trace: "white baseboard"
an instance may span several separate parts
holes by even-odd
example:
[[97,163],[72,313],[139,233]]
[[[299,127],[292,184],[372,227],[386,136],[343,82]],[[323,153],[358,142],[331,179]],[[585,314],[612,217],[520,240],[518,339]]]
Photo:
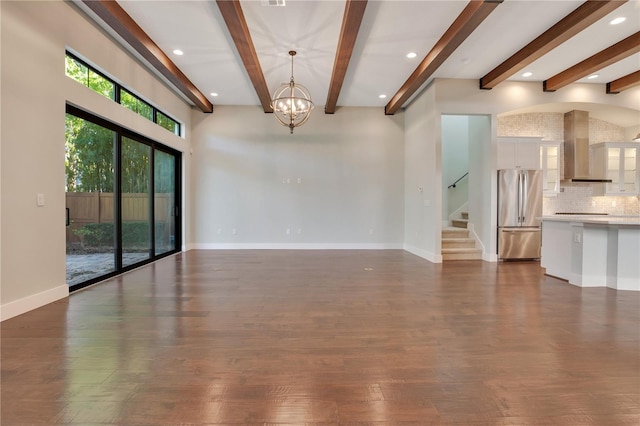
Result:
[[325,243],[196,243],[190,245],[190,249],[205,250],[387,250],[392,249],[403,250],[403,245],[399,243],[359,244],[345,243],[347,244]]
[[490,262],[497,262],[498,260],[497,254],[486,253],[486,248],[482,241],[479,237],[475,231],[475,227],[473,223],[469,223],[467,228],[469,231],[471,236],[475,241],[476,247],[481,249],[482,253],[482,260]]
[[581,274],[575,273],[571,273],[568,282],[573,285],[580,287],[606,287],[606,278],[601,282],[594,282],[589,280],[585,280]]
[[636,291],[640,291],[640,283],[636,279],[632,278],[627,278],[619,277],[615,280],[611,280],[614,282],[608,283],[607,287],[612,288],[619,290]]
[[483,252],[482,257],[483,260],[489,262],[498,262],[498,258],[497,254],[492,254]]
[[48,304],[69,296],[69,286],[65,284],[33,295],[32,295],[4,304],[0,306],[0,321],[6,320]]
[[433,263],[442,263],[442,255],[438,255],[416,247],[404,244],[404,250]]

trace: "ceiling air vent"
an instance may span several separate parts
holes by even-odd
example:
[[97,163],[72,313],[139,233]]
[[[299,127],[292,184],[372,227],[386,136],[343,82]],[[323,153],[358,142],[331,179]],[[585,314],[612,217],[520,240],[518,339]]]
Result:
[[285,0],[262,0],[262,6],[286,6]]

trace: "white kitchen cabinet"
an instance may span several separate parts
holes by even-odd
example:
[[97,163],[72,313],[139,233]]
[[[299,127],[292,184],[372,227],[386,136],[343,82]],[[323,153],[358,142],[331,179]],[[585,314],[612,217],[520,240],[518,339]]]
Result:
[[550,216],[542,218],[542,238],[541,265],[545,269],[545,273],[566,280],[571,284],[583,287],[608,287],[620,290],[640,291],[640,266],[637,260],[637,254],[640,249],[640,223],[637,218],[627,217]]
[[541,138],[537,137],[499,137],[497,147],[497,169],[523,169],[536,170],[540,169],[540,155],[539,151]]
[[640,194],[640,161],[639,157],[640,149],[640,143],[636,142],[605,142],[591,145],[593,164],[592,173],[596,176],[603,176],[613,181],[610,183],[605,183],[594,186],[593,191],[594,195],[636,195]]
[[554,196],[559,193],[560,185],[560,143],[556,142],[540,142],[540,168],[543,172],[543,195]]

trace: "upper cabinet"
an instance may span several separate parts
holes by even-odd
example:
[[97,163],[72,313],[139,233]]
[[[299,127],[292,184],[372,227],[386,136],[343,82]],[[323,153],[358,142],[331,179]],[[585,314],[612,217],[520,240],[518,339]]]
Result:
[[560,142],[540,142],[540,168],[543,172],[543,195],[553,196],[558,194],[560,189]]
[[497,169],[523,169],[536,170],[540,169],[540,148],[541,138],[537,137],[499,137],[497,147]]
[[611,179],[612,183],[605,183],[594,186],[594,195],[636,195],[640,194],[640,170],[639,151],[640,143],[634,142],[604,142],[591,145],[593,164],[593,173],[596,175],[604,175],[607,179]]

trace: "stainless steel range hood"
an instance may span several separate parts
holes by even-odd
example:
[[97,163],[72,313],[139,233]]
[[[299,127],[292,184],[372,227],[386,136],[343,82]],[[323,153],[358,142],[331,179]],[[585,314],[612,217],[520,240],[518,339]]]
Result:
[[606,180],[604,176],[592,176],[590,172],[589,131],[589,113],[586,111],[573,110],[564,114],[564,180],[572,182],[582,182],[591,183],[612,182],[611,178]]

